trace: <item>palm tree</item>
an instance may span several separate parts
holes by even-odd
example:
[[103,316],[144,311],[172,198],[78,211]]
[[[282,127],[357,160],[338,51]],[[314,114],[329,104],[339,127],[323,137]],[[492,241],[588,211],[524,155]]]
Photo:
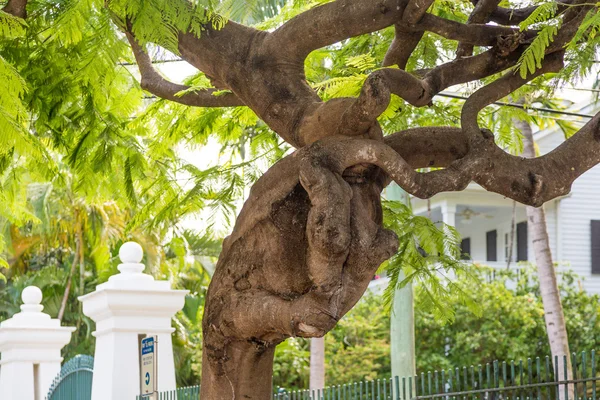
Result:
[[[545,213],[543,207],[538,208],[527,206],[526,211],[528,219],[528,228],[532,240],[539,279],[541,296],[544,309],[544,315],[549,342],[553,357],[558,357],[559,361],[558,371],[566,370],[568,374],[561,379],[572,379],[572,371],[570,359],[569,343],[563,309],[550,247]],[[515,119],[514,123],[517,129],[523,134],[523,156],[529,158],[536,156],[534,139],[531,126],[526,121]],[[568,385],[569,389],[568,399],[573,397],[573,387]],[[566,355],[566,367],[562,357]]]

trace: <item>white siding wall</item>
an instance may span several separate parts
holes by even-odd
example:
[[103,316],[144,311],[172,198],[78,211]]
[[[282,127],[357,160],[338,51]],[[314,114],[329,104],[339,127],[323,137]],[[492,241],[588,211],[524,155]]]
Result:
[[600,275],[591,275],[591,244],[590,221],[594,219],[600,219],[600,166],[596,166],[584,174],[574,182],[570,196],[560,201],[559,212],[560,236],[559,261],[569,262],[572,270],[585,278],[583,285],[589,292],[600,293]]
[[[497,230],[497,261],[503,263],[506,261],[505,254],[505,234],[510,233],[512,217],[512,207],[498,207],[494,214],[494,218],[487,218],[475,217],[470,224],[463,224],[460,219],[457,219],[456,227],[462,237],[471,239],[471,256],[474,261],[485,263],[487,258],[486,239],[486,233],[493,230]],[[522,222],[526,220],[525,207],[519,206],[516,213],[516,223]],[[516,231],[515,233],[515,240],[513,248],[513,260],[516,259]],[[531,243],[529,242],[528,249],[530,252],[529,259],[534,256],[531,253]]]

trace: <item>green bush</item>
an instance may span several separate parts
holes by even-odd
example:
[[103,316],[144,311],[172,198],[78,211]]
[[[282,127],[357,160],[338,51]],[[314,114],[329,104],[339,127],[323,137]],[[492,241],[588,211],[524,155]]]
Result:
[[[551,354],[545,329],[544,314],[535,267],[524,265],[517,271],[497,272],[494,279],[488,279],[489,270],[481,267],[479,274],[483,284],[479,286],[470,286],[464,294],[480,304],[483,311],[482,317],[478,317],[472,313],[464,300],[457,298],[451,308],[456,312],[454,324],[445,323],[445,319],[435,318],[431,311],[415,310],[415,337],[417,371],[422,372],[481,364],[495,360],[515,360],[532,356],[543,356]],[[336,385],[366,379],[391,377],[390,354],[389,312],[385,309],[382,297],[367,295],[357,304],[326,337],[326,385]],[[600,340],[600,305],[598,296],[588,294],[581,289],[581,279],[571,272],[561,274],[561,293],[571,350],[579,352],[592,350]],[[293,339],[293,345],[288,344],[280,346],[276,352],[274,386],[290,389],[307,387],[309,372],[309,343],[303,339]]]

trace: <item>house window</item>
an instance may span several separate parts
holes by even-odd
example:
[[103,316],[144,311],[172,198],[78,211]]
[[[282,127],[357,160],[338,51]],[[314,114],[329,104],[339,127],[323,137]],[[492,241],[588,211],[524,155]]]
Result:
[[470,253],[471,255],[471,243],[470,238],[463,238],[461,242],[461,259],[464,260],[470,260],[471,258]]
[[517,261],[528,261],[528,227],[527,222],[521,222],[516,225],[517,241]]
[[486,253],[487,257],[486,258],[487,261],[497,261],[497,232],[498,231],[494,230],[486,233]]
[[591,265],[593,274],[600,274],[600,220],[591,220]]

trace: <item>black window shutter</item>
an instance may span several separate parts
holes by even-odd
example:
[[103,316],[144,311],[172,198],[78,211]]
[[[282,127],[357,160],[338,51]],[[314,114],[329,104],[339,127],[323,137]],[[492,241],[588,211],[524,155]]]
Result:
[[487,257],[486,258],[487,261],[497,261],[497,232],[498,231],[494,230],[486,233],[486,253]]
[[516,225],[517,235],[517,261],[528,261],[528,227],[527,222],[521,222]]
[[461,259],[466,260],[468,260],[472,258],[470,256],[471,252],[471,243],[470,238],[463,238],[461,242]]
[[600,274],[600,220],[591,220],[591,248],[592,270],[592,274]]

